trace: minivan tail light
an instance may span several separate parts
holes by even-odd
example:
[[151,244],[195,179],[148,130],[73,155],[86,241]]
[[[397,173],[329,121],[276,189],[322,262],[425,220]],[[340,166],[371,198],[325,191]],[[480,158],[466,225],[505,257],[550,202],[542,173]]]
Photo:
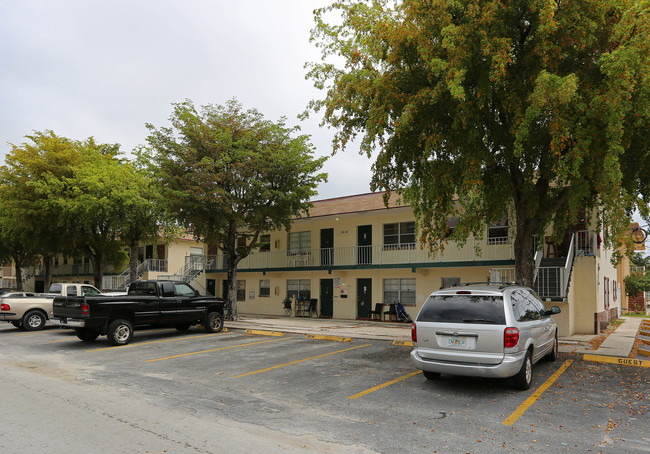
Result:
[[4,303],[3,303],[1,304],[0,305],[0,310],[4,311],[8,311],[11,310],[10,306],[8,304]]
[[504,348],[511,348],[516,346],[519,340],[520,334],[519,329],[515,327],[507,327],[504,332]]
[[89,315],[89,307],[88,303],[82,303],[81,306],[81,311],[82,315]]
[[417,328],[415,323],[412,324],[411,333],[411,337],[413,342],[417,342]]
[[473,294],[470,292],[472,291],[463,290],[461,291],[457,291],[456,294],[463,295]]

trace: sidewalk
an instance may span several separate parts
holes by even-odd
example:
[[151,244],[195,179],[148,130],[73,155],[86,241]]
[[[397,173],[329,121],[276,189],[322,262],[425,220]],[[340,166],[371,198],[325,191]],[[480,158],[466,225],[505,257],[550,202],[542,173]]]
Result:
[[[349,320],[251,315],[241,315],[239,321],[225,321],[225,327],[231,329],[254,330],[272,332],[325,336],[350,339],[364,339],[411,342],[411,323],[402,323],[359,320]],[[613,331],[595,351],[589,342],[597,335],[575,335],[558,338],[560,351],[564,353],[590,354],[628,358],[631,352],[640,326],[643,319],[636,317],[621,317],[625,322]]]

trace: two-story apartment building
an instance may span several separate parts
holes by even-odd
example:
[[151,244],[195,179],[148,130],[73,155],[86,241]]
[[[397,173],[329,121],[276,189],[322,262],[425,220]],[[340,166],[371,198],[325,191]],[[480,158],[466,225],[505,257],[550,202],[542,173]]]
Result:
[[[290,231],[268,231],[261,238],[263,245],[239,264],[236,284],[239,313],[277,315],[285,314],[284,300],[295,296],[304,301],[315,300],[316,311],[305,315],[346,319],[390,318],[390,304],[401,302],[413,318],[430,293],[443,286],[471,282],[514,282],[513,234],[507,220],[488,227],[482,240],[470,238],[462,248],[450,242],[442,254],[432,256],[415,238],[413,211],[408,205],[397,205],[394,198],[387,210],[380,192],[316,201],[308,217],[296,219]],[[604,249],[597,232],[590,231],[586,222],[567,234],[562,244],[556,244],[548,237],[535,259],[538,271],[536,286],[541,297],[563,308],[557,318],[561,335],[598,332],[604,324],[621,313],[621,275],[611,263],[612,251]],[[157,244],[143,245],[138,275],[143,278],[185,278],[203,292],[224,296],[227,279],[224,255],[216,248],[185,237],[169,243],[160,240]],[[118,289],[126,283],[128,272],[105,277],[104,288]],[[58,279],[80,280],[79,276],[59,274]],[[450,230],[455,220],[448,220]],[[290,313],[295,315],[295,303]]]

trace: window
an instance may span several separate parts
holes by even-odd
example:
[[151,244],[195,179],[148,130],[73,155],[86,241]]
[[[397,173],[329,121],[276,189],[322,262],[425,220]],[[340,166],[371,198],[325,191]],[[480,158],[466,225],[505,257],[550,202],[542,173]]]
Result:
[[612,292],[613,301],[617,301],[617,296],[618,292],[617,281],[613,279]]
[[237,293],[236,297],[237,301],[245,301],[246,297],[246,281],[244,280],[237,280]]
[[384,304],[390,304],[399,302],[405,306],[415,306],[415,290],[416,280],[412,278],[407,279],[384,279],[383,284],[384,298],[383,300]]
[[539,320],[542,316],[544,309],[543,305],[533,295],[526,291],[516,291],[511,294],[511,298],[510,296],[514,317],[519,321],[528,321]]
[[[271,238],[270,234],[260,235],[260,249],[259,247],[260,252],[269,252],[270,250],[270,246]],[[261,293],[260,291],[260,296],[262,296]]]
[[608,277],[604,277],[604,307],[606,310],[609,309],[610,304],[609,297],[610,292],[609,285],[609,279]]
[[311,291],[310,289],[311,285],[311,281],[307,279],[302,279],[300,280],[296,279],[291,280],[287,280],[287,297],[290,298],[295,295],[301,299],[306,300],[311,299]]
[[459,219],[457,218],[449,218],[447,221],[447,228],[445,238],[449,238],[453,235],[455,228],[458,223]]
[[508,220],[509,219],[505,218],[495,223],[491,223],[488,228],[488,244],[506,244],[508,240]]
[[503,302],[503,298],[499,296],[463,295],[435,295],[428,298],[418,316],[417,320],[428,322],[461,323],[467,323],[466,320],[483,320],[483,323],[487,323],[501,325],[505,325],[505,316]]
[[459,277],[443,277],[442,280],[442,287],[450,287],[455,285],[459,285],[461,281]]
[[259,289],[259,296],[262,297],[269,297],[270,295],[270,280],[260,280]]
[[178,296],[187,297],[191,297],[195,296],[195,292],[191,287],[184,283],[179,283],[175,284],[175,295]]
[[303,232],[295,232],[289,233],[288,241],[289,247],[289,254],[303,254],[310,253],[311,249],[311,231],[305,231]]
[[403,222],[399,223],[384,224],[383,241],[384,245],[393,246],[404,246],[413,248],[415,241],[415,222]]

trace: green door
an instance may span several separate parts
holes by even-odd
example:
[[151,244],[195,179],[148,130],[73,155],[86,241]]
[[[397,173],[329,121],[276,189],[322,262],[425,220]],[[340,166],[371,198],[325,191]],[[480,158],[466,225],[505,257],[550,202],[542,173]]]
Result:
[[216,281],[213,279],[207,279],[206,284],[206,288],[208,295],[215,296],[216,296]]
[[370,315],[371,308],[372,302],[372,279],[367,279],[357,279],[357,318],[362,319],[368,319]]
[[331,318],[333,315],[333,279],[320,279],[320,299],[321,301],[320,316],[326,318]]
[[363,226],[357,226],[357,264],[372,264],[372,225],[365,225]]

